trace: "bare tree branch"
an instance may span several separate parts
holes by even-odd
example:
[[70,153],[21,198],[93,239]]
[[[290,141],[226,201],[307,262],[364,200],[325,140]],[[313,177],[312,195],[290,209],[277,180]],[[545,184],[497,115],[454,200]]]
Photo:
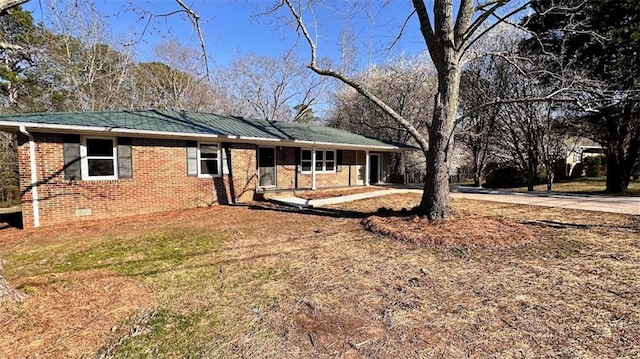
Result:
[[407,17],[404,22],[398,34],[394,40],[391,44],[387,49],[387,51],[390,51],[398,42],[404,33],[405,30],[408,23],[411,18],[416,12],[414,9]]
[[420,25],[420,29],[423,36],[427,45],[429,51],[432,56],[432,60],[438,69],[438,66],[443,66],[433,57],[433,51],[435,51],[437,43],[433,27],[432,26],[430,17],[423,0],[413,0],[413,4],[416,12],[417,12]]
[[12,44],[2,41],[0,41],[0,49],[9,50],[19,51],[23,51],[23,47],[18,45]]
[[189,7],[181,0],[175,0],[185,11],[193,23],[195,27],[198,34],[203,54],[203,58],[205,66],[206,73],[205,77],[210,81],[210,72],[208,63],[208,59],[207,52],[204,40],[202,31],[200,25],[200,16]]
[[304,36],[310,47],[311,56],[309,68],[318,74],[335,78],[346,84],[371,101],[392,117],[396,121],[406,128],[411,135],[425,153],[428,149],[428,142],[412,124],[401,116],[392,108],[385,103],[374,94],[366,89],[360,84],[342,74],[330,69],[322,68],[317,65],[317,57],[316,44],[312,39],[300,15],[296,10],[290,0],[284,0],[287,6],[296,20],[299,30]]
[[[470,26],[466,25],[470,23],[474,13],[473,0],[462,0],[460,5],[459,14],[458,14],[454,28],[454,34],[455,48],[460,49],[465,40],[466,35],[469,31],[473,31],[473,24]],[[481,15],[477,21],[481,22],[485,20],[479,19],[483,16]],[[494,8],[498,6],[500,5],[494,5]]]
[[[505,21],[512,16],[524,10],[529,6],[529,1],[527,3],[517,8],[506,15],[502,16],[496,16],[495,11],[491,13],[484,13],[486,14],[493,15],[497,20],[492,24],[485,29],[479,34],[473,37],[473,35],[477,29],[476,26],[478,27],[483,24],[476,21],[474,23],[465,34],[465,38],[466,46],[462,49],[461,53],[463,54],[471,47],[481,38],[486,34],[492,30],[497,26]],[[474,27],[473,31],[471,31],[471,27]],[[486,21],[487,17],[484,21]]]

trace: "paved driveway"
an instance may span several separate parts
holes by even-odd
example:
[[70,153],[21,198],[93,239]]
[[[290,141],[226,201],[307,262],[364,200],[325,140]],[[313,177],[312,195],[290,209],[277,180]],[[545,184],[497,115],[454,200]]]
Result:
[[565,194],[541,192],[513,192],[500,190],[480,189],[472,187],[452,186],[451,191],[452,197],[491,201],[497,202],[551,207],[594,211],[638,215],[640,215],[640,197],[609,196],[599,195],[575,194]]
[[[481,189],[473,187],[451,186],[451,197],[456,198],[465,198],[477,200],[550,207],[627,214],[640,215],[640,197],[609,196],[549,193],[545,192],[514,192],[501,190]],[[351,195],[315,200],[308,200],[291,196],[274,198],[275,201],[301,207],[322,207],[334,204],[368,198],[399,193],[419,193],[423,191],[413,186],[409,187],[382,188],[378,191],[368,192]]]

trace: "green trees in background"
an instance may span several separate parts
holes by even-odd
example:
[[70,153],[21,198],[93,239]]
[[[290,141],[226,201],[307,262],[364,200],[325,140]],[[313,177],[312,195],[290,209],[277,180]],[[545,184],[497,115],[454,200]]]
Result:
[[640,171],[640,62],[637,57],[640,52],[640,3],[636,1],[536,0],[531,3],[532,13],[522,22],[535,36],[524,43],[525,53],[534,57],[544,70],[537,73],[538,78],[545,81],[570,97],[583,113],[581,124],[590,137],[602,144],[606,151],[607,173],[606,188],[608,192],[626,192],[631,175]]

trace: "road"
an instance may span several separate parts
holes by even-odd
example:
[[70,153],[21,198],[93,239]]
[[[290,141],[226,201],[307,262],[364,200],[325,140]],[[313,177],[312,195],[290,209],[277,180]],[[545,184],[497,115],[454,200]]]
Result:
[[606,212],[636,215],[640,215],[640,197],[612,196],[580,194],[568,194],[541,192],[514,192],[501,190],[483,189],[471,187],[451,186],[451,195],[455,198],[464,198],[497,202],[561,208]]

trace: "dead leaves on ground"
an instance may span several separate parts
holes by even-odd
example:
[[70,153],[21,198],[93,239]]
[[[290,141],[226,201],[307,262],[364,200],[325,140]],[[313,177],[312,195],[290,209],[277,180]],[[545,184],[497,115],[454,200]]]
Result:
[[457,248],[480,248],[504,247],[531,242],[534,236],[531,230],[526,226],[510,220],[481,217],[467,215],[457,216],[443,221],[433,222],[420,216],[394,216],[388,217],[374,216],[368,217],[362,221],[364,228],[378,234],[390,237],[397,240],[419,245],[438,247]]
[[107,271],[88,271],[57,274],[26,278],[17,283],[18,288],[31,294],[29,298],[21,303],[6,304],[0,307],[0,325],[2,332],[0,339],[0,357],[79,357],[93,351],[101,345],[110,332],[119,329],[115,326],[122,322],[125,318],[153,305],[155,298],[150,288],[137,280]]

